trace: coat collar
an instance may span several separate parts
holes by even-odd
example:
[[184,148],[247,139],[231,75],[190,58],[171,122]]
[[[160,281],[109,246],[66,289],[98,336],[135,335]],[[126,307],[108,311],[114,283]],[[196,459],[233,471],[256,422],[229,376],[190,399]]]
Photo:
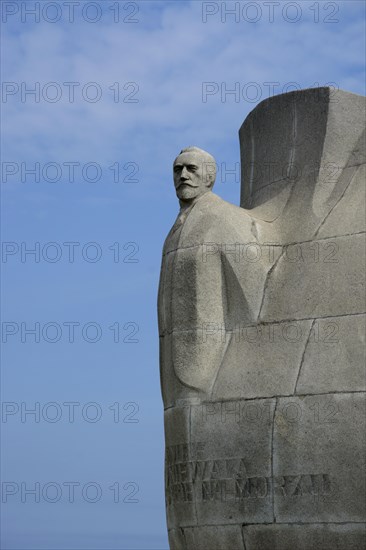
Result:
[[181,209],[169,233],[168,238],[173,234],[183,225],[187,218],[194,208],[198,203],[203,203],[213,195],[211,191],[208,191],[200,197],[190,206],[184,209]]

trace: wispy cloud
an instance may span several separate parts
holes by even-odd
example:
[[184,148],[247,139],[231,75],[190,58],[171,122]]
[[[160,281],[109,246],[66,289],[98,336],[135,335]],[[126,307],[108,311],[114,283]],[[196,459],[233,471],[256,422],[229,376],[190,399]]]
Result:
[[[237,22],[228,16],[224,24],[219,15],[208,17],[207,23],[202,23],[202,6],[200,2],[158,3],[140,2],[137,24],[98,23],[93,25],[76,19],[73,25],[64,22],[21,25],[4,35],[5,53],[4,81],[23,82],[29,87],[39,81],[41,88],[48,82],[57,82],[63,91],[60,102],[50,103],[42,99],[36,104],[29,95],[25,104],[19,101],[20,94],[8,98],[4,111],[4,128],[8,134],[6,153],[12,158],[70,158],[76,150],[81,160],[119,158],[122,147],[132,157],[143,151],[155,155],[165,151],[173,136],[184,144],[194,136],[197,143],[214,144],[220,135],[239,127],[245,115],[255,104],[255,100],[264,99],[269,93],[268,82],[280,83],[273,88],[279,94],[288,82],[296,82],[301,88],[331,82],[355,92],[363,92],[362,5],[339,3],[338,23],[314,23],[314,14],[302,4],[302,19],[296,23],[287,22],[280,14],[272,24],[264,14],[259,23]],[[221,91],[207,97],[206,103],[202,103],[202,82],[214,82],[230,91],[240,82],[240,97],[237,103],[233,95],[223,95]],[[102,98],[94,104],[81,97],[82,87],[89,82],[97,82],[102,92]],[[114,103],[115,88],[109,89],[115,82],[120,82],[120,97],[137,99],[138,103]],[[75,103],[68,103],[68,89],[63,82],[79,82],[80,86],[75,87]],[[250,82],[257,82],[257,88],[244,88]],[[128,82],[136,83],[135,87],[122,88]]]

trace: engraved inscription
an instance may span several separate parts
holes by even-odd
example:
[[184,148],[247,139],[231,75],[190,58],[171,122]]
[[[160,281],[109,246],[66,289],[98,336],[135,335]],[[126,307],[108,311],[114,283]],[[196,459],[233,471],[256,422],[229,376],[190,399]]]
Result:
[[233,501],[237,502],[247,499],[259,499],[270,498],[272,494],[285,498],[296,498],[308,496],[317,497],[334,496],[336,489],[336,484],[334,479],[326,473],[303,473],[295,475],[264,476],[260,475],[248,475],[248,468],[243,458],[203,459],[204,444],[202,442],[189,445],[178,445],[167,448],[166,457],[166,472],[165,479],[167,504],[174,502],[186,502],[199,501],[203,502],[218,501]]

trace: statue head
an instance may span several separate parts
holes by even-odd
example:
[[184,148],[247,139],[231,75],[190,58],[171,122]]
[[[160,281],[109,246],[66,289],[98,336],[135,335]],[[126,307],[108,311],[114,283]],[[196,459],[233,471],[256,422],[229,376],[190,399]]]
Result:
[[192,146],[182,150],[173,163],[173,177],[177,196],[182,204],[189,204],[194,200],[212,189],[216,176],[216,165],[214,157],[207,152],[197,147]]

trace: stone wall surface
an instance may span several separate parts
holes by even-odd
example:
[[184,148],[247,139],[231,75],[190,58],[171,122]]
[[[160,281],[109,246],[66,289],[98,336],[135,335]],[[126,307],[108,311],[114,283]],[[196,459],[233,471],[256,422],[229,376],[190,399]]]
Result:
[[229,204],[210,192],[200,199],[185,222],[165,241],[159,296],[160,365],[165,421],[166,454],[165,477],[167,520],[171,550],[364,550],[365,544],[365,345],[365,98],[346,92],[320,88],[289,93],[262,101],[249,115],[240,129],[242,180],[241,208]]

